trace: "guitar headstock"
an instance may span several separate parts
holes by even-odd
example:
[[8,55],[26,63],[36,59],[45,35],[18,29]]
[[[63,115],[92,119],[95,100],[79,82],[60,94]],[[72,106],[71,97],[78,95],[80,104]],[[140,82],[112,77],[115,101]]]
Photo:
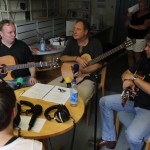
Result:
[[132,40],[128,40],[124,42],[123,42],[122,46],[125,48],[127,48],[136,43],[136,40],[134,39],[130,39]]

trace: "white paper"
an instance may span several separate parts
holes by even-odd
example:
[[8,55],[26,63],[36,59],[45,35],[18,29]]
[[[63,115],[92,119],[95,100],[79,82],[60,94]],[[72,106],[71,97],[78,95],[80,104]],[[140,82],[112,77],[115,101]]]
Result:
[[68,88],[57,86],[45,84],[37,83],[25,92],[22,95],[22,96],[31,98],[44,100],[50,102],[52,102],[60,104],[65,104],[68,99],[70,96],[70,89]]
[[[38,118],[37,118],[34,125],[31,129],[30,131],[35,132],[40,132],[42,128],[45,123],[46,119]],[[21,129],[22,130],[28,130],[29,124],[31,117],[29,116],[21,116],[21,121],[19,125],[19,126]]]
[[38,99],[43,99],[44,96],[49,92],[50,92],[50,89],[51,91],[54,86],[46,84],[37,83],[25,92],[21,95],[26,97]]
[[128,8],[128,12],[133,13],[137,12],[139,9],[139,4],[136,4],[132,6],[133,7]]
[[70,96],[70,90],[71,89],[58,86],[55,86],[43,99],[43,100],[56,103],[61,104],[65,104],[66,102]]

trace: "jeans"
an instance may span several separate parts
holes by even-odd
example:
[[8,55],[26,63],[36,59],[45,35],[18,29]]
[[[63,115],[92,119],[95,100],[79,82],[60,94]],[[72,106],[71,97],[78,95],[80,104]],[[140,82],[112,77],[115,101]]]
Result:
[[126,138],[130,146],[130,150],[141,150],[145,140],[149,137],[150,133],[150,121],[149,117],[150,115],[150,111],[148,110],[137,107],[134,107],[134,102],[132,101],[127,101],[125,106],[123,107],[122,108],[121,101],[122,101],[121,94],[114,94],[116,95],[105,96],[101,98],[99,102],[101,114],[102,122],[102,139],[108,141],[116,141],[116,133],[114,121],[114,110],[119,112],[123,111],[131,113],[134,115],[133,119],[128,126],[125,132]]
[[[21,86],[20,87],[20,88],[27,87],[31,86],[29,81],[30,77],[31,76],[26,76],[28,77],[23,77],[23,82]],[[11,88],[15,89],[17,84],[17,79],[13,79],[15,80],[8,80],[6,81]]]

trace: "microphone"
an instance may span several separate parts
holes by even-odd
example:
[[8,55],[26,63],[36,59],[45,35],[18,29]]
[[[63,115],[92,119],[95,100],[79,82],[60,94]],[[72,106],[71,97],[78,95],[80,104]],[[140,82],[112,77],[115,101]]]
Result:
[[73,74],[74,74],[79,71],[79,65],[78,64],[74,64],[74,66],[72,68]]
[[71,88],[71,78],[70,77],[66,77],[65,79],[66,85],[67,83],[67,88]]
[[28,131],[31,130],[32,126],[33,127],[36,120],[39,115],[41,115],[42,111],[42,106],[37,104],[37,105],[34,106],[32,112],[33,114],[29,123]]
[[[74,67],[73,65],[72,70],[73,74],[74,74],[79,71],[79,65],[78,64],[74,64]],[[78,77],[74,76],[74,80],[75,79]]]
[[19,77],[16,82],[17,82],[15,88],[16,89],[20,89],[23,84],[23,78],[21,77]]

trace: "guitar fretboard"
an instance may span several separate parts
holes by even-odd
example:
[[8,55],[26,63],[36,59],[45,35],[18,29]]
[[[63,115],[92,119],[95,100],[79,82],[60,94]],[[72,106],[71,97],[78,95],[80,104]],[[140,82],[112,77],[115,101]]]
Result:
[[55,62],[39,62],[37,63],[32,63],[24,64],[12,65],[6,66],[7,70],[10,71],[11,70],[22,69],[34,67],[55,67],[56,65],[56,68],[58,64]]
[[124,47],[123,43],[122,45],[120,45],[117,47],[116,47],[109,51],[97,57],[90,61],[89,61],[88,65],[92,65],[100,61],[109,56],[118,51],[119,51],[119,50],[124,48]]

